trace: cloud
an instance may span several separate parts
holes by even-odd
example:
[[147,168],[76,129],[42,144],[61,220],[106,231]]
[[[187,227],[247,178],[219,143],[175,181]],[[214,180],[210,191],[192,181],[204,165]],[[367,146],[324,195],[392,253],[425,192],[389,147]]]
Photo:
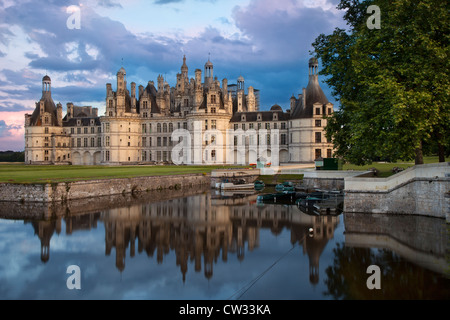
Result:
[[153,4],[162,5],[173,3],[179,3],[184,1],[182,0],[157,0],[153,2],[155,3]]
[[123,8],[121,4],[119,3],[117,3],[112,0],[100,0],[99,2],[98,0],[98,5],[102,7],[109,8],[113,8],[117,7],[118,8]]

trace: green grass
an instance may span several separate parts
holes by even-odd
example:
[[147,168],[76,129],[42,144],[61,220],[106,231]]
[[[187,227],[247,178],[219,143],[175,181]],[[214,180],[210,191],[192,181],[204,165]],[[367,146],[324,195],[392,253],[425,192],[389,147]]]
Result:
[[279,183],[282,183],[286,181],[298,181],[303,179],[303,174],[281,174],[277,175],[260,175],[257,179],[262,181],[267,185],[275,185]]
[[[395,163],[375,162],[371,163],[373,164],[367,165],[359,166],[351,164],[343,164],[343,170],[358,170],[363,171],[372,168],[376,168],[379,172],[379,177],[387,177],[393,174],[392,169],[395,167],[403,168],[406,169],[415,165],[414,161],[410,162],[399,162]],[[424,158],[424,164],[433,163],[438,163],[439,161],[437,156],[429,156]],[[446,158],[446,161],[450,161],[450,158]]]
[[0,182],[17,183],[45,183],[66,182],[97,179],[122,178],[127,178],[143,176],[175,175],[199,173],[209,174],[213,169],[236,168],[246,168],[241,166],[235,166],[231,167],[223,166],[119,166],[115,167],[103,166],[44,166],[17,164],[0,164]]

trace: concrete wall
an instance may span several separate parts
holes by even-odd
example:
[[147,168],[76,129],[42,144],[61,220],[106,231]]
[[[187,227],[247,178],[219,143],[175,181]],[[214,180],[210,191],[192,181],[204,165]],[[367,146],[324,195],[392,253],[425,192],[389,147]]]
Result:
[[353,177],[358,175],[367,174],[374,174],[370,172],[358,171],[351,171],[323,170],[306,170],[302,173],[304,174],[303,180],[301,186],[307,189],[312,189],[316,188],[328,190],[344,190],[346,177]]
[[62,183],[42,184],[0,184],[0,201],[24,202],[54,202],[113,195],[122,194],[134,194],[156,190],[165,190],[169,191],[203,185],[210,185],[210,175],[206,174],[190,174],[188,175],[155,176],[120,179],[104,179]]
[[450,177],[446,176],[450,173],[450,163],[441,163],[437,164],[429,164],[411,167],[404,171],[388,178],[365,178],[355,177],[345,178],[345,193],[344,212],[382,213],[426,215],[435,217],[444,218],[450,222],[450,198],[447,196],[450,191]]

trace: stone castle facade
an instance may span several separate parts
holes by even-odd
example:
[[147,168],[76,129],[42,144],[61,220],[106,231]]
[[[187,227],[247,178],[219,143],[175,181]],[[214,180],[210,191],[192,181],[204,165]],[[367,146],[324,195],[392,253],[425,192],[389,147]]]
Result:
[[171,88],[162,75],[158,76],[156,85],[152,80],[145,87],[132,82],[128,88],[125,68],[121,68],[117,73],[116,92],[110,83],[106,84],[106,109],[104,115],[98,116],[98,108],[76,106],[68,102],[64,118],[61,102],[55,105],[51,95],[51,78],[46,75],[42,80],[42,96],[33,113],[25,115],[25,163],[30,164],[118,165],[129,164],[179,163],[188,164],[250,164],[258,161],[270,162],[275,159],[280,163],[310,163],[321,157],[332,157],[333,145],[326,140],[324,130],[327,122],[326,117],[333,112],[333,105],[327,99],[318,82],[318,61],[313,57],[309,62],[309,83],[297,97],[291,96],[289,109],[285,111],[278,105],[274,105],[267,112],[259,109],[259,91],[252,87],[245,88],[244,78],[240,76],[235,84],[229,84],[226,78],[220,83],[214,75],[214,65],[208,60],[203,71],[196,68],[194,78],[190,78],[185,56],[175,86]]

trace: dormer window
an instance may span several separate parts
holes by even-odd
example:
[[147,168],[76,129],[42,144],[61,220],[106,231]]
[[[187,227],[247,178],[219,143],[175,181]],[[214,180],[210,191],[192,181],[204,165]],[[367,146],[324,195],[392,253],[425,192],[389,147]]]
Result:
[[241,121],[244,122],[246,121],[246,116],[244,115],[241,116]]
[[258,114],[257,115],[257,120],[260,121],[262,120],[262,117],[260,113]]
[[276,120],[274,121],[278,120],[278,113],[274,113],[273,116],[273,120]]

